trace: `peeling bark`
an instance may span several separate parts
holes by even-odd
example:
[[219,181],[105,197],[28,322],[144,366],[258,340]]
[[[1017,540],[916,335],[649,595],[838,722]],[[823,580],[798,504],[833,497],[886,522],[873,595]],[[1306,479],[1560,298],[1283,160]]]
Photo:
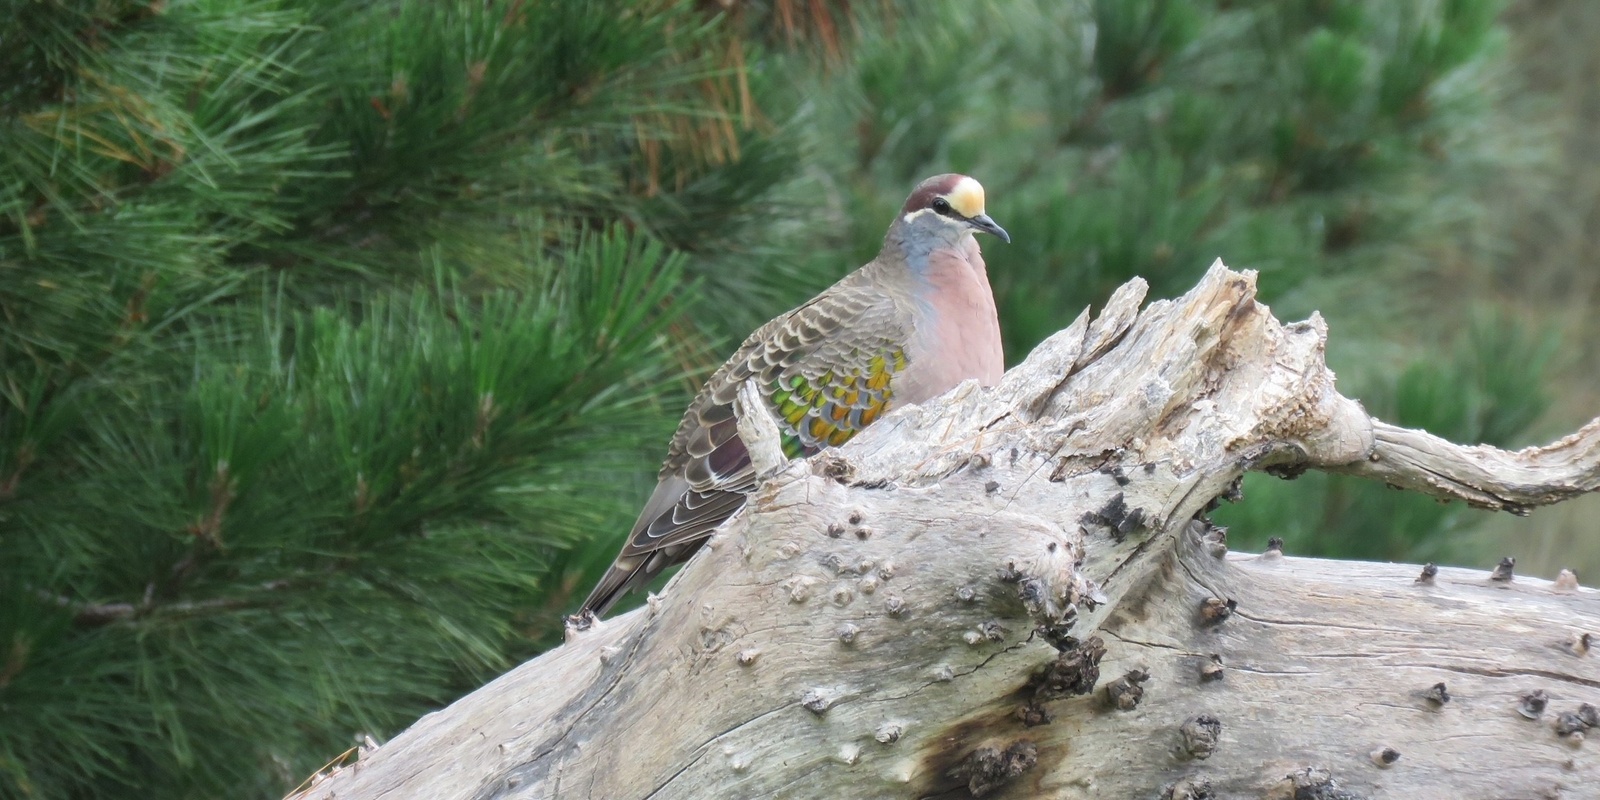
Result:
[[1086,314],[1044,343],[991,391],[964,384],[941,401],[891,414],[844,447],[805,461],[784,461],[772,422],[742,397],[740,425],[764,482],[748,504],[647,608],[596,624],[317,782],[305,795],[320,798],[823,798],[1600,797],[1600,759],[1582,739],[1600,701],[1600,668],[1588,645],[1600,628],[1600,593],[1563,582],[1406,566],[1233,554],[1203,512],[1249,469],[1343,471],[1449,499],[1520,513],[1600,486],[1600,420],[1558,443],[1515,453],[1458,445],[1374,420],[1337,390],[1323,360],[1324,322],[1279,323],[1255,297],[1254,276],[1216,265],[1187,296],[1145,306],[1141,280],[1121,287],[1097,319]]

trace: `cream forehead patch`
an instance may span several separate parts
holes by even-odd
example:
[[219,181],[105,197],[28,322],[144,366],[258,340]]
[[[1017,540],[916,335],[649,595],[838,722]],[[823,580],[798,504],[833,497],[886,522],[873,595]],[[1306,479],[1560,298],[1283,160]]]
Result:
[[964,217],[973,217],[985,212],[985,197],[983,187],[975,180],[969,177],[963,177],[946,196],[952,207]]

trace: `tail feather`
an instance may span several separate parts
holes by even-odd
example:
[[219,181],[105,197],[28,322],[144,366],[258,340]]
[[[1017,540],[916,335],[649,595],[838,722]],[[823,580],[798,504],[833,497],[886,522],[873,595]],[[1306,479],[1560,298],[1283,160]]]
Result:
[[742,508],[749,488],[742,483],[733,487],[702,492],[691,489],[687,481],[676,477],[666,477],[657,487],[631,531],[628,543],[588,596],[578,613],[591,612],[596,616],[603,616],[627,593],[646,584],[668,567],[686,561],[698,550],[713,531]]

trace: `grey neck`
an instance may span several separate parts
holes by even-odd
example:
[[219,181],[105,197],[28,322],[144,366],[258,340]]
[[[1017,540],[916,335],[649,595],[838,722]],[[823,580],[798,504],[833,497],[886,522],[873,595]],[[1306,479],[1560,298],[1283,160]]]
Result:
[[942,249],[959,249],[963,240],[973,235],[967,227],[951,220],[928,213],[913,216],[909,221],[902,217],[893,224],[886,235],[878,259],[882,263],[904,263],[914,275],[922,276],[927,267],[931,252]]

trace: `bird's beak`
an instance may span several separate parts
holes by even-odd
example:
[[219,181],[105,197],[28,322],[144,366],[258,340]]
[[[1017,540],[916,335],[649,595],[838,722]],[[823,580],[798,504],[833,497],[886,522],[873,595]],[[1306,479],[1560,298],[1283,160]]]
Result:
[[1011,243],[1011,238],[1005,230],[986,214],[981,213],[972,217],[968,221],[975,229],[995,235],[1007,243]]

